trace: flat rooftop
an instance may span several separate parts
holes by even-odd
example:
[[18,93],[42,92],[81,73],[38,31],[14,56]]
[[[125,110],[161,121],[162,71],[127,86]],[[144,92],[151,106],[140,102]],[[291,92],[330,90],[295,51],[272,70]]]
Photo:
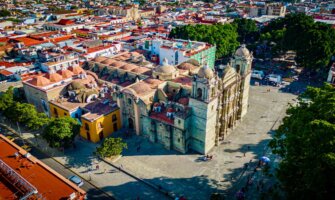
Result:
[[82,116],[82,118],[87,119],[85,120],[93,121],[96,119],[100,118],[100,117],[108,114],[118,109],[117,103],[110,98],[105,98],[103,99],[94,101],[94,102],[87,104],[84,108],[84,109],[90,111]]
[[33,156],[25,156],[28,152],[15,144],[4,136],[0,134],[0,199],[19,199],[29,194],[29,199],[69,199],[71,195],[75,195],[74,199],[80,200],[85,198],[86,192],[81,189],[58,173]]

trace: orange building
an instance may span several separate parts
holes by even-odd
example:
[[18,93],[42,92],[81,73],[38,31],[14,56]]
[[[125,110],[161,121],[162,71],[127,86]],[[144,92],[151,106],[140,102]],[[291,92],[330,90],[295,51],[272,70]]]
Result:
[[4,136],[0,134],[0,199],[4,199],[8,200],[15,199],[28,199],[32,200],[36,199],[46,199],[81,200],[85,199],[86,194],[87,193],[39,160],[17,145]]

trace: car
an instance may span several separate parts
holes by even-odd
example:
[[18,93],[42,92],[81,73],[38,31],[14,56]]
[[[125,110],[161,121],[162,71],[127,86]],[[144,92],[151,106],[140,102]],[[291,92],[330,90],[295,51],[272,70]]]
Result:
[[265,79],[266,80],[273,84],[277,86],[281,84],[282,83],[282,79],[281,75],[275,74],[270,74],[266,76]]
[[82,179],[75,175],[68,177],[68,179],[79,187],[83,186],[84,185],[84,181],[83,183]]
[[263,79],[265,75],[263,71],[259,70],[253,70],[251,74],[251,77],[257,79],[262,80]]

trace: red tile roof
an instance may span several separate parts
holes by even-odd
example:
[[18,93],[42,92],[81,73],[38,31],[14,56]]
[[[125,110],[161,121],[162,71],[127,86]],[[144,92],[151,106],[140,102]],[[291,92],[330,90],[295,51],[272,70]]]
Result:
[[14,74],[13,73],[9,71],[5,70],[1,70],[0,73],[1,74],[5,76],[9,76]]
[[[31,155],[28,158],[24,156],[28,153],[4,136],[0,135],[1,150],[0,153],[0,163],[1,161],[0,170],[2,175],[0,178],[0,196],[6,199],[18,199],[34,191],[38,193],[29,195],[28,199],[68,199],[72,193],[76,195],[75,199],[78,200],[84,199],[86,192],[84,191],[68,180]],[[19,183],[21,184],[14,184],[14,182]]]
[[25,46],[31,46],[41,44],[46,42],[38,40],[32,38],[26,37],[20,37],[18,38],[14,38],[13,40],[24,43]]
[[67,19],[62,19],[57,23],[60,25],[70,25],[74,24],[74,21]]

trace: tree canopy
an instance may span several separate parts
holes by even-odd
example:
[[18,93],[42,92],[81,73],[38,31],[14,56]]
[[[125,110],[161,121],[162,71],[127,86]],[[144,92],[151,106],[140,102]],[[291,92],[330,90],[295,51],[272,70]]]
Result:
[[43,137],[48,143],[51,147],[58,147],[56,148],[63,147],[68,147],[72,145],[75,137],[78,133],[79,135],[80,126],[77,120],[73,118],[69,117],[63,117],[59,118],[52,118],[50,122],[45,128],[43,132]]
[[102,157],[109,157],[119,155],[121,154],[124,148],[127,148],[127,144],[122,141],[122,138],[106,138],[103,142],[99,148],[98,146],[96,153]]
[[304,14],[291,14],[283,18],[273,21],[263,29],[261,37],[266,42],[275,44],[274,49],[279,52],[290,50],[295,50],[297,55],[296,62],[303,67],[316,70],[328,68],[331,57],[335,52],[335,30],[329,25],[322,23],[314,22],[313,18]]
[[27,103],[23,103],[17,100],[21,99],[20,98],[17,94],[19,93],[14,93],[14,88],[10,87],[8,90],[0,95],[0,111],[2,111],[4,115],[5,116],[10,120],[14,122],[18,122],[26,125],[29,129],[34,130],[38,130],[42,128],[43,126],[49,122],[49,118],[43,113],[38,113],[33,105]]
[[259,31],[255,21],[250,19],[241,18],[243,19],[241,19],[237,18],[239,19],[234,19],[234,20],[233,24],[237,26],[237,31],[239,36],[238,38],[239,42],[243,43],[248,42],[252,42],[258,39],[259,33]]
[[6,17],[11,15],[10,11],[6,10],[7,9],[4,9],[0,10],[0,17]]
[[283,160],[280,164],[277,172],[277,176],[287,194],[288,199],[329,199],[335,192],[335,156],[335,88],[328,84],[320,88],[309,87],[305,93],[300,97],[298,105],[290,107],[287,111],[288,116],[284,118],[283,123],[278,129],[273,140],[270,143],[273,152],[281,156]]
[[226,57],[231,56],[239,45],[239,42],[237,41],[238,35],[237,31],[237,27],[231,24],[220,24],[208,25],[198,24],[196,25],[189,25],[177,27],[171,30],[169,37],[170,38],[182,39],[200,41],[207,42],[213,45],[216,45],[216,58]]

